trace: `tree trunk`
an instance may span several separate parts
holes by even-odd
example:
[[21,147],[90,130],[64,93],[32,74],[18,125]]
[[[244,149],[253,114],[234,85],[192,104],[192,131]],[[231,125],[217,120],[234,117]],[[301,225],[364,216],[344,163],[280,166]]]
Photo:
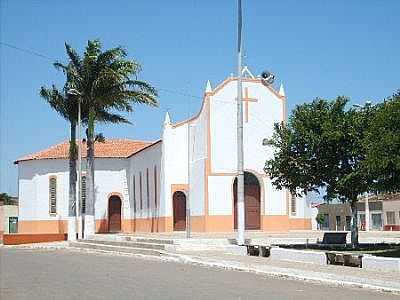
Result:
[[87,136],[87,170],[86,174],[87,194],[87,198],[85,220],[85,237],[95,234],[95,195],[94,164],[94,131],[95,113],[92,108],[89,113],[88,125]]
[[70,125],[70,140],[69,145],[70,143],[69,152],[69,197],[68,214],[69,218],[68,225],[68,240],[76,240],[76,191],[77,173],[76,171],[77,167],[76,160],[77,156],[76,135],[76,122],[71,120]]
[[352,220],[351,233],[351,243],[353,248],[359,247],[358,246],[359,242],[358,237],[358,223],[357,208],[356,201],[351,201]]

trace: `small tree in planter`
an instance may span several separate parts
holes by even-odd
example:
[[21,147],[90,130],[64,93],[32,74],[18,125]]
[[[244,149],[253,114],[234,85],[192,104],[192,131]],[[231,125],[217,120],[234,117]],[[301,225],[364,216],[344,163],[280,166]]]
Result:
[[317,223],[319,231],[320,230],[322,229],[322,225],[324,224],[325,220],[325,218],[323,214],[318,213],[315,219]]

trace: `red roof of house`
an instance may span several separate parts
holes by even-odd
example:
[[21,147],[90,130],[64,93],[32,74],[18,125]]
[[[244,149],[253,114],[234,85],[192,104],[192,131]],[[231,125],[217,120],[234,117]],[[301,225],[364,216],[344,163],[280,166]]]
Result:
[[[137,140],[119,139],[107,139],[103,142],[95,142],[95,158],[126,158],[132,155],[157,142],[141,141]],[[66,141],[59,144],[54,145],[47,149],[33,153],[18,159],[13,163],[18,164],[18,162],[31,160],[54,159],[68,159],[69,145],[69,141]],[[85,140],[82,143],[82,157],[86,157],[86,153],[87,149]]]

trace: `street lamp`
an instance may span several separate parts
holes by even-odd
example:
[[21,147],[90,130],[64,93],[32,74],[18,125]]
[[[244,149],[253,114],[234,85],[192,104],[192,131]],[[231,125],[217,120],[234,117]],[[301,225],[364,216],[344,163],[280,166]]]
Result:
[[81,131],[81,100],[82,94],[77,90],[72,88],[67,91],[68,95],[78,96],[78,131],[77,135],[78,143],[78,197],[76,201],[75,207],[76,213],[76,223],[77,225],[76,230],[78,234],[78,239],[82,239],[83,237],[83,229],[81,225],[81,230],[79,230],[79,226],[82,222],[79,222],[79,205],[81,200],[82,194],[82,182],[81,178],[82,178],[81,156],[81,139],[80,135]]

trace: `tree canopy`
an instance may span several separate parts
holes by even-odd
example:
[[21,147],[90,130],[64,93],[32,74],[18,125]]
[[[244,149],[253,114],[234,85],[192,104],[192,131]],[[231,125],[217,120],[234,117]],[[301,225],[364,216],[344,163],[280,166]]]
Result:
[[274,147],[274,157],[266,161],[265,172],[271,176],[273,183],[278,189],[287,188],[292,192],[303,194],[313,191],[319,192],[321,188],[326,191],[325,200],[337,199],[350,203],[353,215],[352,240],[353,245],[358,244],[356,203],[358,196],[370,190],[372,179],[371,175],[366,164],[366,155],[363,143],[370,124],[369,110],[346,109],[349,100],[345,97],[338,97],[332,101],[321,99],[316,99],[312,102],[297,106],[290,117],[287,123],[275,124],[274,136],[267,141],[267,145]]
[[364,140],[364,146],[366,153],[366,162],[374,179],[373,189],[378,192],[383,192],[394,193],[400,191],[400,90],[377,106],[375,112],[371,117],[371,124]]
[[306,193],[312,191],[318,192],[322,187],[326,189],[326,201],[338,198],[343,201],[356,201],[358,195],[368,190],[371,179],[366,171],[364,162],[365,156],[362,145],[365,132],[364,129],[368,127],[370,123],[366,112],[361,112],[354,109],[346,110],[347,98],[339,97],[332,101],[321,99],[316,99],[311,103],[297,106],[286,124],[282,123],[275,124],[275,130],[272,138],[268,140],[267,144],[275,148],[274,157],[266,162],[265,170],[274,180],[274,184],[278,189],[287,188],[294,192]]

